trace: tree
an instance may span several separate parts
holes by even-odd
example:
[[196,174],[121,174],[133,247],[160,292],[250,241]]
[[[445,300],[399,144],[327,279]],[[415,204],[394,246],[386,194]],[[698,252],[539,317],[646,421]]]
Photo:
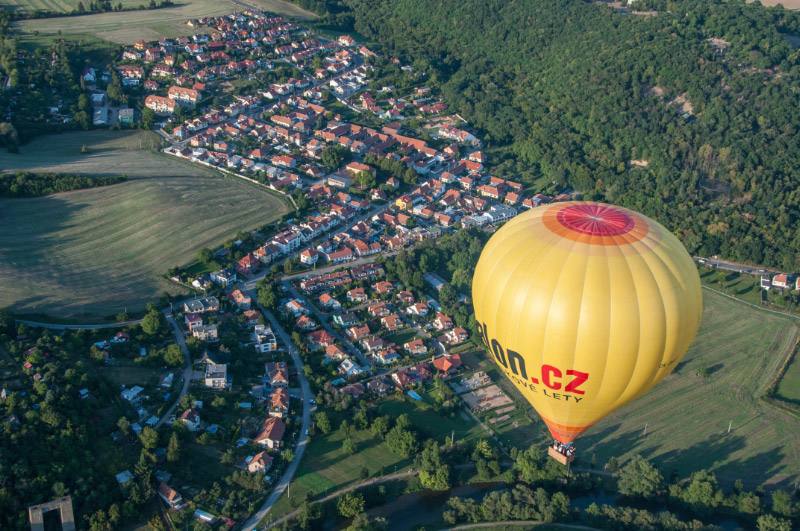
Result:
[[259,281],[257,296],[258,303],[266,309],[272,311],[276,309],[278,301],[278,296],[274,286],[271,282],[265,280],[260,282]]
[[345,518],[352,518],[364,511],[365,505],[365,501],[362,494],[355,492],[349,492],[341,496],[337,502],[337,509],[340,515]]
[[387,520],[381,517],[377,517],[371,520],[366,513],[360,513],[355,516],[349,526],[344,531],[383,531],[389,528]]
[[651,498],[659,494],[663,489],[664,483],[664,479],[660,471],[639,455],[635,455],[618,473],[617,484],[620,493],[626,496],[645,498]]
[[771,498],[772,504],[772,510],[779,515],[789,518],[795,517],[796,507],[790,494],[783,490],[775,490],[772,494]]
[[112,70],[111,79],[106,91],[108,99],[115,104],[125,103],[126,100],[119,75],[116,70]]
[[318,429],[324,434],[328,434],[331,430],[331,425],[329,417],[325,411],[320,411],[315,414],[315,424]]
[[346,436],[343,440],[342,445],[342,449],[345,454],[349,455],[353,455],[356,451],[356,447],[352,437]]
[[788,520],[781,519],[769,514],[758,516],[757,523],[757,527],[759,531],[792,531],[792,523]]
[[426,488],[433,490],[446,490],[450,488],[450,473],[449,466],[442,462],[439,447],[436,441],[428,439],[418,459],[419,477],[421,485]]
[[156,115],[154,111],[148,107],[146,107],[142,110],[141,121],[142,127],[146,129],[152,129],[156,119]]
[[209,266],[213,263],[213,253],[211,249],[207,248],[202,248],[198,253],[198,261],[202,264]]
[[389,430],[389,417],[384,415],[385,416],[378,417],[373,420],[370,427],[370,431],[372,435],[382,440],[384,439],[386,435]]
[[117,426],[120,430],[126,436],[130,434],[130,423],[127,418],[123,416],[119,418],[117,422]]
[[140,326],[141,326],[143,332],[150,336],[155,336],[162,330],[163,324],[163,317],[162,313],[152,306],[144,316]]
[[515,458],[513,467],[519,476],[520,481],[528,483],[536,481],[542,477],[542,471],[541,467],[544,455],[542,450],[538,445],[532,444],[528,449],[519,452]]
[[166,348],[163,358],[166,364],[173,367],[182,366],[185,360],[183,352],[181,348],[177,344],[173,343]]
[[342,146],[336,145],[332,146],[328,146],[323,149],[321,156],[321,162],[323,166],[329,173],[339,168],[348,156],[350,151]]
[[718,485],[717,480],[714,474],[706,470],[700,470],[692,474],[685,486],[679,485],[674,485],[670,486],[670,495],[679,499],[697,511],[703,513],[705,513],[721,505],[724,500],[724,496]]
[[375,185],[375,177],[373,173],[369,171],[363,171],[358,173],[356,177],[356,181],[358,185],[360,190],[364,190]]
[[411,430],[404,428],[398,424],[387,433],[385,440],[388,448],[393,452],[402,457],[406,458],[416,453],[418,446],[416,436]]
[[298,513],[296,518],[297,526],[302,530],[309,530],[313,525],[321,516],[321,511],[319,505],[311,504],[307,497],[303,501],[298,509]]
[[174,463],[180,461],[180,443],[177,435],[174,431],[170,438],[168,443],[166,457],[168,462]]
[[148,450],[152,450],[157,446],[158,442],[158,433],[152,428],[146,425],[143,429],[139,436],[141,442],[144,448]]

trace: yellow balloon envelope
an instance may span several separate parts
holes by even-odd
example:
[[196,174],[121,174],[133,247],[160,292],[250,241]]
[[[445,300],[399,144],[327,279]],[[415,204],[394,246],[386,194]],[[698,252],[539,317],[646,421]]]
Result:
[[698,272],[690,256],[676,237],[655,221],[622,207],[590,202],[563,202],[535,208],[512,219],[492,236],[482,252],[474,274],[472,291],[475,315],[487,352],[541,416],[555,439],[567,443],[614,410],[649,390],[675,368],[697,333],[702,313],[702,299]]

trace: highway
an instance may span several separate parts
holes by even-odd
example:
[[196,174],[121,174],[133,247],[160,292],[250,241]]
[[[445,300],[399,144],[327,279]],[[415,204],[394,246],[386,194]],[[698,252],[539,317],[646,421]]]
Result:
[[300,382],[303,406],[300,431],[294,451],[294,457],[279,480],[275,485],[272,492],[256,513],[250,516],[243,525],[242,529],[248,531],[255,529],[259,522],[263,520],[291,482],[298,468],[308,442],[308,432],[311,420],[311,389],[303,370],[303,364],[298,351],[292,342],[289,335],[272,313],[259,305],[260,309],[271,325],[274,332],[290,354]]

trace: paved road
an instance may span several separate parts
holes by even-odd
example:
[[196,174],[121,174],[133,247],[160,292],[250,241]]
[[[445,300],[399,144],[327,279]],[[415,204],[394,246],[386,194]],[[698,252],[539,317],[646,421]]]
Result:
[[17,319],[16,322],[32,327],[39,328],[44,328],[54,330],[86,330],[109,329],[120,328],[137,325],[141,323],[142,319],[134,320],[130,320],[121,322],[109,323],[87,324],[68,324],[48,323],[21,319]]
[[696,256],[693,258],[699,263],[706,266],[719,269],[758,276],[768,273],[776,273],[780,271],[761,266],[737,263],[732,261],[721,259],[714,257],[708,258]]
[[301,428],[294,452],[294,457],[270,495],[258,511],[249,518],[243,525],[242,530],[249,531],[255,529],[259,522],[263,520],[286,489],[293,478],[301,461],[303,454],[308,443],[307,433],[311,423],[311,389],[303,371],[303,364],[298,351],[288,334],[272,313],[259,305],[262,312],[269,321],[275,333],[290,354],[296,369],[301,386],[303,406]]
[[173,403],[161,417],[155,427],[156,430],[161,427],[174,413],[180,401],[187,393],[190,385],[192,373],[192,363],[190,353],[186,344],[184,334],[180,327],[175,321],[173,315],[165,312],[165,317],[173,332],[174,337],[184,356],[185,363],[182,376],[183,380],[182,388],[179,394]]

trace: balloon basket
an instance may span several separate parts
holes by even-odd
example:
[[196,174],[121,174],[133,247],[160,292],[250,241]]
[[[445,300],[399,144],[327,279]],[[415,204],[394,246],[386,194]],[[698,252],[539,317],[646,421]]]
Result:
[[574,455],[570,456],[564,455],[556,449],[551,446],[548,449],[548,455],[553,459],[564,466],[568,465],[574,461]]

